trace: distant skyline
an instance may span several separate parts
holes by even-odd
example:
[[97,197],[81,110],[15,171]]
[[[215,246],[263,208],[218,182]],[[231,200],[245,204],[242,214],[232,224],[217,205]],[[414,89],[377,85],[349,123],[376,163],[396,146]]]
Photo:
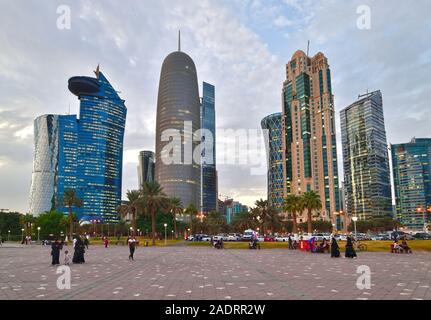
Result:
[[[232,0],[142,1],[124,0],[89,1],[81,0],[44,1],[30,0],[22,1],[0,0],[0,207],[24,212],[28,210],[33,154],[33,120],[42,114],[78,114],[79,103],[67,88],[67,79],[76,74],[88,75],[98,64],[125,101],[129,111],[126,127],[123,175],[123,198],[127,189],[136,189],[137,181],[136,169],[139,150],[154,150],[157,93],[160,70],[164,57],[177,49],[178,29],[181,29],[182,49],[192,57],[198,71],[198,83],[206,81],[216,86],[217,129],[259,129],[261,119],[272,113],[281,112],[281,91],[285,73],[285,65],[297,49],[307,51],[307,40],[311,41],[310,56],[322,51],[330,62],[335,101],[339,170],[342,178],[342,165],[339,111],[354,102],[360,93],[382,90],[388,144],[406,143],[414,136],[422,138],[431,137],[431,129],[427,123],[431,115],[431,80],[431,49],[429,45],[431,3],[427,0],[393,1],[389,7],[385,1],[287,0]],[[266,198],[266,175],[251,175],[247,165],[219,165],[218,170],[219,193],[230,196],[244,204],[251,206],[256,199]],[[57,7],[67,4],[71,10],[71,30],[61,30],[56,27]],[[357,29],[357,7],[365,4],[371,8],[371,30]],[[225,142],[218,138],[218,148]]]

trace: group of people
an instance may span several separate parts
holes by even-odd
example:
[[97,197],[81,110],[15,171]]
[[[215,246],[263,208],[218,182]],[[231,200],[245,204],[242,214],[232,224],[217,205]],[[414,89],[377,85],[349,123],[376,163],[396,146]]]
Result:
[[[308,240],[304,240],[302,236],[301,236],[299,241],[293,239],[293,238],[290,234],[288,237],[288,246],[289,250],[295,250],[299,248],[302,250],[311,252],[312,253],[331,253],[331,257],[340,257],[340,249],[336,239],[333,235],[330,241],[323,237],[322,243],[318,244],[315,237],[312,237]],[[354,243],[352,237],[347,237],[347,240],[345,250],[345,258],[356,258],[357,256],[354,247]]]
[[412,253],[412,251],[410,247],[409,247],[405,238],[403,238],[401,244],[399,244],[398,239],[397,240],[395,237],[394,242],[391,247],[391,253]]
[[[68,265],[72,262],[75,264],[85,263],[84,253],[85,255],[85,248],[89,249],[88,248],[89,243],[88,238],[84,237],[84,241],[79,235],[73,239],[73,245],[74,253],[72,258],[68,250],[65,250],[64,255],[64,265]],[[60,241],[57,239],[51,243],[51,249],[52,265],[54,266],[60,264],[60,254],[63,249],[64,241]]]

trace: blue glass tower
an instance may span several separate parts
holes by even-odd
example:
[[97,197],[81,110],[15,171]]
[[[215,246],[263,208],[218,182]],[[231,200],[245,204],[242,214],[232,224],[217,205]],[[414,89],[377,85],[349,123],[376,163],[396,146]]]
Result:
[[[216,164],[216,147],[215,110],[215,88],[213,85],[203,82],[203,94],[201,112],[201,128],[206,130],[202,136],[202,140],[203,144],[201,162],[201,208],[203,213],[208,213],[217,209],[217,187]],[[211,134],[212,138],[207,136]]]
[[425,139],[413,138],[410,143],[398,144],[391,145],[394,183],[396,206],[396,214],[399,221],[405,226],[412,230],[423,230],[430,220],[431,196],[431,139]]
[[125,124],[127,110],[124,103],[102,72],[97,67],[96,78],[86,77],[74,77],[69,80],[69,90],[80,99],[80,115],[78,123],[77,164],[77,171],[76,180],[78,197],[83,200],[83,204],[78,213],[79,218],[87,220],[96,217],[108,222],[117,220],[117,207],[121,201],[123,143]]
[[268,161],[267,182],[267,192],[269,204],[275,208],[280,209],[282,208],[284,202],[283,198],[284,192],[283,163],[282,134],[282,113],[275,113],[264,118],[261,122],[262,129],[267,130],[266,142],[265,140]]

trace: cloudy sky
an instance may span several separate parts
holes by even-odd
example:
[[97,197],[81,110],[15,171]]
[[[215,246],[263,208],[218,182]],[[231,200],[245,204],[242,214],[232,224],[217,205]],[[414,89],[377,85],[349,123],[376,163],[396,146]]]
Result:
[[[358,94],[370,90],[380,89],[383,93],[388,143],[408,142],[412,137],[431,137],[431,127],[428,123],[431,116],[431,18],[431,2],[427,0],[320,0],[189,0],[179,1],[93,0],[0,0],[0,207],[23,212],[27,210],[32,167],[33,141],[33,118],[45,113],[79,113],[78,100],[67,89],[67,80],[74,75],[91,75],[97,64],[126,101],[128,112],[125,141],[123,190],[137,188],[136,164],[138,150],[154,149],[155,118],[160,67],[165,56],[176,49],[178,28],[182,30],[182,49],[193,58],[197,67],[199,82],[206,81],[216,85],[217,128],[222,129],[259,129],[262,117],[281,110],[280,92],[284,76],[284,65],[297,49],[306,50],[307,40],[311,40],[310,55],[322,51],[328,58],[332,70],[336,109],[340,110],[355,100]],[[218,166],[220,194],[233,197],[250,206],[257,198],[266,197],[266,175],[250,175],[251,164]],[[371,30],[357,28],[357,7],[366,4],[371,10]],[[69,5],[71,12],[71,29],[57,29],[59,5]],[[222,150],[224,141],[220,137],[217,147]],[[341,146],[338,151],[341,160]]]

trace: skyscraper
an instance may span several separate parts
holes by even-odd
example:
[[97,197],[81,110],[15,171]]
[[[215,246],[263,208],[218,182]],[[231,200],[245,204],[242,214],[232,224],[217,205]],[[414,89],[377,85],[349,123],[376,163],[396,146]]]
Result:
[[392,162],[395,194],[396,206],[396,216],[401,223],[412,230],[423,230],[425,225],[429,223],[431,202],[431,139],[427,139],[413,138],[410,143],[397,144],[391,145],[392,155]]
[[34,121],[34,154],[32,180],[30,192],[30,199],[29,212],[35,216],[52,209],[56,209],[61,211],[61,199],[65,189],[76,187],[76,159],[77,125],[76,116],[72,115],[54,115],[50,114],[38,117]]
[[380,217],[392,217],[392,207],[389,162],[383,111],[382,96],[380,90],[357,97],[357,101],[340,112],[341,122],[344,171],[344,180],[347,196],[345,205],[348,214],[356,216],[362,220]]
[[[192,59],[186,54],[180,51],[180,44],[177,52],[173,52],[166,57],[162,65],[159,86],[157,108],[156,131],[156,159],[155,172],[156,178],[167,195],[180,198],[184,207],[193,204],[199,211],[201,203],[200,192],[201,173],[199,141],[200,137],[193,139],[193,135],[200,129],[200,103],[196,68]],[[199,159],[193,159],[193,152],[197,153]]]
[[138,189],[141,189],[144,182],[147,182],[154,181],[155,169],[155,164],[154,159],[155,157],[154,152],[150,151],[141,151],[139,154],[138,161],[138,165],[137,169],[138,173]]
[[265,143],[266,147],[268,163],[267,180],[267,195],[269,204],[275,208],[282,209],[284,202],[284,193],[283,164],[282,133],[282,113],[275,113],[264,118],[261,122],[262,129],[268,129]]
[[201,112],[201,128],[206,130],[202,134],[202,141],[201,178],[201,205],[203,213],[208,213],[217,209],[217,202],[218,198],[217,191],[216,160],[216,138],[215,115],[215,88],[213,85],[203,82],[203,94]]
[[83,206],[77,211],[85,217],[99,217],[106,221],[117,221],[117,208],[121,201],[123,144],[126,116],[127,110],[123,101],[98,67],[95,72],[96,78],[78,76],[69,79],[69,90],[80,99],[80,115],[78,123],[78,134],[77,175],[76,179],[77,185],[77,196],[83,200]]
[[334,218],[334,213],[339,211],[339,184],[337,160],[334,98],[332,92],[330,68],[326,57],[320,52],[313,57],[309,57],[303,52],[299,50],[293,56],[286,66],[286,79],[283,85],[282,95],[283,109],[282,125],[283,139],[283,160],[284,192],[285,196],[291,193],[299,195],[312,190],[319,194],[322,204],[322,208],[319,213],[322,218],[326,220]]

